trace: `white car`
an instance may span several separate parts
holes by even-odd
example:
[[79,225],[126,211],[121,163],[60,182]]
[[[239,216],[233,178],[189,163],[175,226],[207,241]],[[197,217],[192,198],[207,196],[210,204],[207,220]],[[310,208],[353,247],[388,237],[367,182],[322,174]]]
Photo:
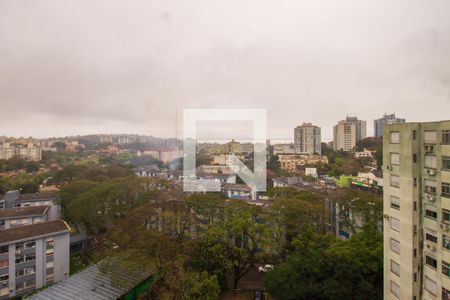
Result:
[[266,273],[267,272],[273,270],[274,266],[270,264],[266,264],[258,267],[258,272]]

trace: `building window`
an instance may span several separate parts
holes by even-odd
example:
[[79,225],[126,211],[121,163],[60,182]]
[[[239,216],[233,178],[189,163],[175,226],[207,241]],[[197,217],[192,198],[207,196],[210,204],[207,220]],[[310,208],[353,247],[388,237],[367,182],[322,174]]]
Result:
[[450,264],[444,261],[440,261],[442,262],[442,274],[447,275],[445,276],[450,277]]
[[391,217],[390,221],[391,229],[395,231],[400,232],[400,221],[398,219]]
[[7,267],[8,267],[9,263],[8,257],[7,259],[1,260],[0,261],[0,269]]
[[400,165],[400,154],[398,153],[390,153],[390,163],[393,165]]
[[416,140],[417,138],[417,131],[415,130],[413,130],[413,140]]
[[0,276],[0,281],[4,281],[9,279],[9,275],[7,274],[3,275]]
[[442,160],[442,170],[449,171],[450,171],[450,157],[443,157]]
[[426,255],[426,264],[431,267],[435,269],[437,268],[437,260],[434,258],[430,256]]
[[429,180],[425,180],[425,192],[432,194],[436,194],[437,188],[437,183],[434,181]]
[[425,131],[424,134],[424,142],[428,144],[436,144],[437,140],[437,132],[435,131]]
[[437,286],[436,282],[427,277],[425,277],[425,289],[430,293],[434,295],[437,295]]
[[392,238],[391,237],[390,243],[390,247],[392,251],[398,254],[400,254],[400,242]]
[[413,203],[413,207],[414,211],[417,211],[417,203],[415,200]]
[[0,254],[7,253],[8,253],[9,249],[9,247],[7,246],[1,246],[0,249]]
[[436,169],[437,167],[437,157],[434,155],[426,155],[425,158],[425,167],[427,168]]
[[400,140],[400,136],[399,132],[394,131],[390,133],[390,143],[393,144],[398,144]]
[[413,154],[413,163],[417,163],[417,154]]
[[391,260],[391,272],[398,276],[400,276],[400,265],[396,262],[393,260]]
[[400,286],[394,282],[392,280],[390,283],[390,287],[391,293],[395,296],[400,299]]
[[442,221],[446,223],[450,223],[450,211],[443,209],[442,212]]
[[442,235],[442,244],[444,245],[442,245],[445,249],[450,250],[450,237],[446,236],[447,235]]
[[25,256],[25,261],[27,262],[36,260],[35,259],[35,254],[33,253],[34,254],[30,254]]
[[432,234],[427,232],[425,237],[427,241],[430,241],[434,243],[437,243],[438,239],[437,236],[436,236]]
[[18,270],[15,272],[15,276],[17,277],[21,277],[24,276],[24,269],[20,270]]
[[432,206],[428,204],[425,204],[425,215],[430,218],[436,219],[437,217],[437,211],[436,207]]
[[391,208],[393,208],[397,210],[400,210],[400,199],[398,197],[394,196],[391,195],[390,198],[390,204]]
[[446,145],[450,145],[450,130],[443,130],[442,133],[442,144]]
[[414,177],[413,182],[414,187],[417,187],[417,178],[415,178]]
[[15,263],[17,264],[22,263],[26,260],[24,260],[24,255],[18,255],[20,256],[16,256]]
[[390,178],[390,185],[393,187],[397,187],[398,189],[399,185],[399,176],[395,175],[391,175]]
[[32,241],[26,242],[25,244],[25,248],[35,248],[35,242],[34,240]]
[[447,183],[443,182],[441,186],[441,195],[445,197],[450,197],[450,183]]
[[445,300],[450,300],[450,291],[449,291],[444,288],[442,288],[442,299]]

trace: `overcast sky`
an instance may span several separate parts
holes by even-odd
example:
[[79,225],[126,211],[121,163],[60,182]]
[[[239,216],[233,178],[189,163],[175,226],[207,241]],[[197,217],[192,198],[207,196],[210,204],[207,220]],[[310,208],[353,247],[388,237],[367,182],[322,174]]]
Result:
[[311,122],[322,127],[323,140],[331,140],[332,125],[349,114],[368,121],[368,135],[373,134],[373,119],[392,112],[411,121],[426,121],[450,119],[450,0],[365,1],[359,0],[341,1],[183,0],[176,1],[164,0],[128,1],[0,0],[0,135],[44,137],[94,133],[138,133],[163,137],[182,136],[181,121],[183,108],[267,108],[269,137],[274,140],[293,138],[293,127],[304,122]]

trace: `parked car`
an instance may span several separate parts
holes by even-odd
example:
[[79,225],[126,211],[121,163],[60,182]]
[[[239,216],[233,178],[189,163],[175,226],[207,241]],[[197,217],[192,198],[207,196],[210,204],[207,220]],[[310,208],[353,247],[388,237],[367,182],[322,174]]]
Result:
[[273,270],[274,266],[271,264],[266,264],[258,267],[258,272],[266,273],[267,272]]

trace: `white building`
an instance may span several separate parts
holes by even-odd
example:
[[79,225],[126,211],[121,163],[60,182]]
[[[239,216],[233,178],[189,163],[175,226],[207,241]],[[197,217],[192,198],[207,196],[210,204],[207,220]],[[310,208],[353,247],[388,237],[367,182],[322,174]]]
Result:
[[19,157],[31,161],[38,161],[42,159],[41,148],[36,146],[31,143],[26,144],[28,145],[16,144],[4,143],[0,145],[0,159],[7,160],[14,157]]
[[294,129],[294,148],[296,153],[317,154],[321,155],[321,127],[315,126],[310,123],[303,123],[302,125],[298,126]]
[[357,117],[347,117],[346,120],[339,121],[338,124],[333,127],[333,148],[335,151],[339,150],[348,151],[352,150],[356,145],[356,143],[365,138],[367,130],[366,127],[366,121],[358,120]]
[[365,148],[364,147],[363,151],[355,152],[354,156],[356,157],[354,158],[362,158],[366,157],[368,158],[372,158],[372,153],[368,150]]

